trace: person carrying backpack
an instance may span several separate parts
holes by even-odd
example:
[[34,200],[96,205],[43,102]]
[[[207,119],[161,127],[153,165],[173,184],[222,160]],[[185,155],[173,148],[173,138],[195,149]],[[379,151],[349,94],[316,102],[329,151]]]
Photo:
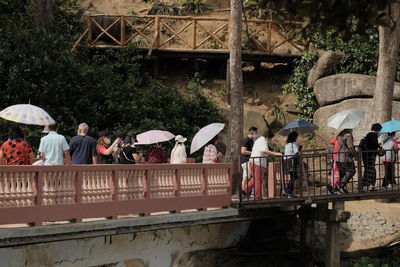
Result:
[[375,190],[376,176],[376,170],[375,165],[376,157],[378,153],[381,148],[378,142],[378,133],[383,127],[378,123],[376,123],[371,126],[371,130],[360,143],[359,149],[361,150],[362,158],[364,169],[362,180],[362,185],[367,187],[371,191]]
[[391,132],[393,133],[388,133],[387,137],[384,139],[382,147],[386,153],[380,158],[383,162],[385,167],[385,176],[382,185],[382,189],[385,190],[391,190],[396,183],[395,180],[395,162],[397,159],[397,154],[399,147],[396,139],[394,139],[395,135],[395,132]]

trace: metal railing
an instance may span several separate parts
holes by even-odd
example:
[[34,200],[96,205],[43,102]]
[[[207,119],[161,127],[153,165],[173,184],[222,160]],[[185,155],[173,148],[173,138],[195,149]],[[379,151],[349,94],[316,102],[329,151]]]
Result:
[[[153,15],[90,15],[84,17],[85,24],[83,33],[75,43],[72,50],[76,50],[77,46],[86,38],[88,47],[110,48],[124,47],[131,43],[135,43],[138,48],[153,50],[158,49],[193,51],[229,51],[229,39],[230,21],[228,17],[200,17]],[[308,47],[299,37],[302,29],[302,22],[281,22],[272,20],[248,19],[247,24],[248,32],[243,25],[242,49],[271,54],[287,54],[298,55]]]
[[[302,198],[306,199],[341,198],[348,197],[352,195],[369,194],[373,194],[383,196],[387,193],[393,193],[397,191],[400,195],[400,168],[396,150],[357,151],[353,156],[348,153],[335,153],[330,149],[318,149],[320,150],[306,151],[302,152],[295,156],[296,165],[293,170],[286,156],[276,157],[262,157],[252,158],[245,164],[242,177],[243,179],[239,185],[239,197],[240,201],[256,200],[260,199],[260,195],[256,191],[262,190],[261,198],[264,199],[276,200],[288,198],[293,198],[297,199]],[[259,165],[260,161],[264,162],[266,169],[254,168],[255,165]],[[341,163],[337,161],[340,156],[347,159],[347,163]],[[349,179],[345,183],[343,177],[347,168]],[[256,188],[254,179],[258,178],[261,181]]]
[[2,166],[0,172],[0,224],[32,223],[38,225],[48,221],[62,221],[66,220],[81,221],[85,218],[118,218],[118,216],[135,214],[146,215],[157,212],[178,212],[191,209],[203,209],[219,207],[228,207],[231,203],[231,164],[157,164],[137,165],[81,165],[59,166]]

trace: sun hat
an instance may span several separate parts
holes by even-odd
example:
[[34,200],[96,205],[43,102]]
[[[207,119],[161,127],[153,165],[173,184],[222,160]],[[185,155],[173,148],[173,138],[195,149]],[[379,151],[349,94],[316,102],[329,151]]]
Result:
[[181,135],[177,135],[175,138],[175,141],[181,143],[185,143],[183,142],[187,141],[187,138],[185,138]]
[[43,130],[42,133],[49,133],[50,131],[48,126],[46,125]]

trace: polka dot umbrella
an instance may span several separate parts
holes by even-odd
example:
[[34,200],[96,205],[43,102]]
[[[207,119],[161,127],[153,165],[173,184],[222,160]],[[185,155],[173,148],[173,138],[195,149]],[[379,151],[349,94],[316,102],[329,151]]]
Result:
[[23,124],[32,125],[37,125],[44,126],[54,124],[55,120],[45,111],[41,108],[30,104],[19,104],[10,106],[0,111],[0,117],[7,120]]

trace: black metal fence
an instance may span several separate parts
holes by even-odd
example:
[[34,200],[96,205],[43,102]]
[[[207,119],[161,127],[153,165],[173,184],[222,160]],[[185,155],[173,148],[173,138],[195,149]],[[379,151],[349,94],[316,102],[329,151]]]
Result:
[[397,151],[393,150],[362,151],[358,149],[354,154],[347,152],[335,152],[331,149],[319,149],[317,150],[305,150],[293,156],[270,157],[272,156],[250,158],[248,162],[242,164],[242,180],[239,185],[239,195],[240,201],[267,199],[302,198],[311,198],[338,197],[351,195],[400,191],[400,171]]

